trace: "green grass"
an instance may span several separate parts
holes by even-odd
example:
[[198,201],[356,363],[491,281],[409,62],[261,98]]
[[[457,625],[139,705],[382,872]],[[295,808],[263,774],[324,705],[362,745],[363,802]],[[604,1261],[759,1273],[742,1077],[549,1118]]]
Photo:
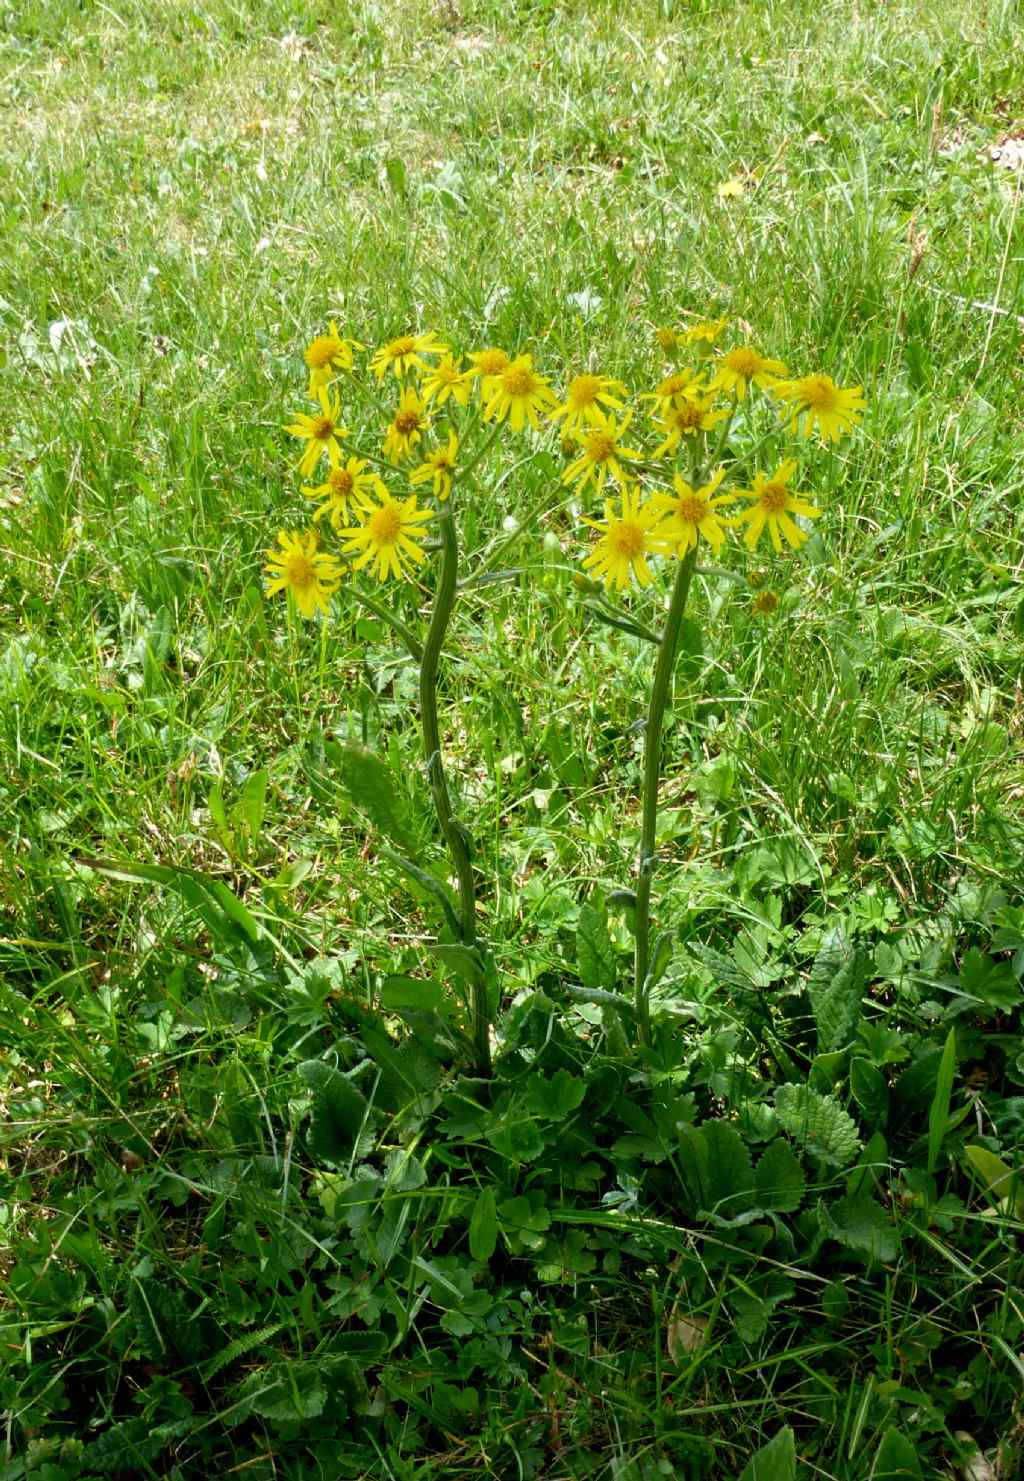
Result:
[[[1024,1119],[1024,1034],[1020,1014],[1021,668],[1024,657],[1024,177],[987,159],[991,144],[1024,126],[1024,21],[1015,2],[864,6],[553,3],[23,3],[0,9],[0,1096],[6,1123],[1,1255],[6,1476],[203,1475],[414,1478],[739,1476],[757,1448],[789,1425],[806,1478],[899,1475],[906,1443],[924,1477],[949,1474],[965,1430],[1014,1477],[1021,1467],[1019,1206],[995,1211],[962,1149],[973,1142],[1019,1167]],[[762,560],[781,605],[766,622],[744,584],[706,577],[695,596],[705,649],[667,733],[657,911],[681,942],[659,995],[656,1049],[639,1060],[598,1006],[573,1001],[566,985],[625,986],[629,921],[606,897],[633,877],[649,650],[591,621],[571,578],[584,542],[559,485],[558,445],[505,442],[494,491],[460,511],[461,540],[525,574],[467,594],[448,648],[443,708],[460,810],[477,834],[484,930],[501,972],[505,1061],[494,1092],[464,1082],[397,1009],[372,1019],[389,976],[430,977],[431,906],[389,863],[341,783],[336,743],[353,738],[388,756],[427,854],[414,671],[387,630],[342,592],[326,633],[262,597],[263,550],[305,515],[283,422],[303,401],[302,346],[331,318],[369,345],[418,324],[463,346],[528,347],[546,372],[595,366],[641,390],[658,372],[651,331],[688,313],[728,314],[771,354],[864,387],[870,406],[861,432],[808,464],[826,518],[799,560]],[[854,1118],[862,1149],[845,1161],[804,1157],[805,1191],[774,1223],[724,1224],[685,1127],[738,1127],[743,1148],[712,1142],[712,1162],[740,1188],[775,1132],[774,1087],[807,1082]],[[317,1059],[378,1087],[380,1117],[339,1163],[315,1101]],[[231,888],[260,924],[257,943],[208,900],[87,868],[93,857],[194,870]],[[823,951],[837,926],[854,996],[853,1053],[823,1032]],[[928,1118],[942,1113],[939,1056],[957,1027],[953,1123],[929,1169]],[[492,1188],[503,1233],[492,1258],[474,1258],[471,1211]],[[563,1073],[586,1099],[569,1108],[535,1099]],[[399,598],[407,621],[426,613],[430,576]],[[742,200],[721,201],[716,186],[735,174],[749,182]]]

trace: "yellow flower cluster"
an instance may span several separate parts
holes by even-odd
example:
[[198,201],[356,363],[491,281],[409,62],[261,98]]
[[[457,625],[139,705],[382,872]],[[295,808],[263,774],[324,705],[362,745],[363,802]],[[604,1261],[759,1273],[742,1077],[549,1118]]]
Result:
[[[290,591],[304,616],[326,611],[345,570],[368,569],[379,580],[408,577],[425,561],[424,542],[435,510],[418,504],[419,488],[442,504],[482,456],[503,424],[515,433],[556,428],[567,460],[561,482],[582,496],[590,489],[605,497],[603,520],[580,516],[599,536],[583,564],[610,589],[651,582],[650,556],[682,557],[704,539],[718,555],[730,529],[742,530],[744,543],[753,550],[766,529],[776,552],[803,544],[808,534],[794,519],[813,520],[822,512],[793,488],[798,463],[784,457],[770,474],[753,467],[749,486],[724,489],[726,443],[736,416],[743,417],[748,441],[752,427],[751,392],[757,390],[779,405],[790,431],[834,443],[856,427],[865,404],[859,387],[842,388],[824,373],[791,378],[784,363],[743,342],[724,350],[725,318],[656,330],[657,343],[676,366],[632,405],[623,382],[590,369],[568,377],[561,398],[530,355],[491,346],[461,355],[431,332],[404,333],[371,351],[360,379],[355,356],[366,347],[340,334],[334,322],[304,350],[313,410],[297,413],[284,429],[303,443],[298,463],[303,494],[318,504],[308,533],[281,531],[278,551],[268,552],[268,593]],[[355,399],[376,407],[388,385],[398,393],[379,442],[355,441],[343,420],[341,382],[349,381]],[[323,517],[340,540],[340,558],[318,549]],[[689,460],[685,472],[671,464],[684,455]]]

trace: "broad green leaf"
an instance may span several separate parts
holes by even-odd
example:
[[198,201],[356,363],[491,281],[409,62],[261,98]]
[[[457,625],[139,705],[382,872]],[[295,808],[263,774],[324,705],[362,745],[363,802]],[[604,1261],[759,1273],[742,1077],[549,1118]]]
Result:
[[488,1186],[480,1192],[475,1201],[469,1227],[469,1242],[470,1254],[474,1260],[488,1261],[493,1254],[497,1243],[498,1228],[494,1190]]
[[929,1176],[935,1172],[942,1144],[947,1128],[951,1096],[956,1067],[956,1027],[951,1027],[946,1039],[939,1067],[935,1090],[929,1110],[928,1133],[927,1170]]
[[715,1120],[704,1123],[701,1129],[708,1152],[705,1174],[705,1193],[708,1211],[728,1220],[750,1207],[754,1180],[750,1153],[735,1126],[730,1122]]
[[526,1103],[531,1111],[542,1118],[560,1121],[566,1118],[580,1106],[586,1094],[586,1081],[581,1077],[574,1076],[566,1069],[559,1069],[552,1077],[546,1078],[538,1074],[533,1076],[527,1084]]
[[466,946],[459,943],[433,943],[428,948],[432,955],[471,987],[480,985],[486,978],[486,963],[478,948]]
[[413,842],[414,832],[400,779],[377,754],[354,742],[347,742],[338,747],[343,782],[354,803],[365,813],[375,827],[407,852],[416,852]]
[[737,1481],[794,1481],[797,1475],[795,1438],[793,1429],[787,1426],[754,1455]]
[[615,988],[617,977],[617,961],[608,930],[606,911],[603,902],[596,904],[588,901],[581,906],[577,917],[576,952],[577,969],[583,985],[590,988],[600,988],[611,991]]
[[1012,1198],[1015,1217],[1024,1220],[1024,1174],[1013,1169],[992,1152],[978,1145],[973,1144],[964,1147],[964,1154],[974,1171],[984,1184],[988,1195],[998,1202]]
[[777,1088],[774,1097],[776,1111],[781,1127],[810,1154],[834,1166],[845,1167],[854,1161],[861,1146],[856,1126],[852,1119],[833,1097],[820,1094],[806,1086],[786,1084]]
[[680,623],[675,665],[676,678],[686,684],[694,684],[699,678],[703,667],[704,637],[701,624],[685,615]]
[[921,1481],[922,1475],[914,1445],[896,1429],[890,1428],[886,1432],[879,1447],[871,1475],[871,1481]]
[[800,1207],[805,1189],[805,1175],[798,1159],[783,1138],[776,1138],[764,1151],[754,1171],[756,1201],[761,1208],[778,1213],[794,1212]]
[[861,1002],[868,969],[868,957],[862,949],[850,944],[841,930],[833,931],[819,950],[810,974],[807,987],[817,1027],[819,1050],[825,1052],[838,1050],[849,1044],[855,1033],[861,1010]]
[[312,1118],[307,1140],[313,1156],[328,1162],[339,1163],[347,1160],[366,1121],[369,1109],[366,1099],[346,1075],[321,1061],[304,1061],[298,1068],[299,1075],[313,1090]]
[[381,988],[381,1006],[388,1011],[407,1009],[442,1012],[447,1002],[443,984],[433,979],[416,979],[402,975],[392,975],[385,978]]
[[233,817],[243,822],[252,840],[257,839],[262,829],[265,813],[268,782],[268,773],[264,768],[248,776],[240,791],[238,799],[232,811]]
[[888,1084],[879,1070],[866,1058],[856,1057],[850,1063],[850,1089],[856,1102],[869,1126],[884,1125],[888,1113],[889,1097]]
[[871,1261],[893,1262],[899,1253],[898,1235],[891,1215],[865,1192],[843,1198],[831,1206],[821,1205],[827,1228],[836,1240],[849,1249],[867,1255]]

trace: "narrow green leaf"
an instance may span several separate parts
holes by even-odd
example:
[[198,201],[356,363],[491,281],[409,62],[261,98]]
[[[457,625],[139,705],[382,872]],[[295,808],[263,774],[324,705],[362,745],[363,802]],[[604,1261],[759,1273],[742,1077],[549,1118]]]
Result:
[[929,1175],[933,1174],[937,1166],[940,1151],[947,1127],[951,1095],[956,1066],[956,1026],[950,1028],[945,1043],[939,1067],[935,1090],[929,1110],[927,1169]]
[[232,815],[244,822],[251,839],[255,840],[261,832],[265,816],[268,781],[268,773],[264,768],[249,775],[242,787]]
[[1024,1219],[1024,1177],[994,1154],[981,1146],[972,1144],[964,1147],[964,1154],[973,1170],[984,1183],[987,1193],[997,1202],[1012,1198],[1015,1215],[1018,1219]]
[[497,1243],[498,1228],[494,1190],[489,1187],[481,1191],[475,1202],[469,1228],[469,1247],[473,1260],[488,1261],[493,1254]]

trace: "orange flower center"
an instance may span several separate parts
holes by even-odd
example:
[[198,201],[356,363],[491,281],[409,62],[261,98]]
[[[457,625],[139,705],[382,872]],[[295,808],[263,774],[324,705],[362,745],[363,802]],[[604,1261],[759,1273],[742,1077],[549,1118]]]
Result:
[[785,511],[788,500],[788,493],[785,484],[768,482],[762,489],[760,493],[760,502],[763,509],[769,515],[777,514]]
[[692,402],[684,402],[673,408],[672,419],[679,432],[687,433],[700,426],[704,414],[701,407]]
[[394,419],[395,430],[402,436],[408,436],[419,429],[421,425],[421,419],[418,412],[411,410],[405,410],[397,413]]
[[332,419],[326,416],[322,416],[313,420],[311,428],[311,435],[314,440],[327,441],[334,435],[335,425]]
[[515,398],[526,398],[536,389],[536,378],[530,370],[524,367],[516,367],[506,371],[502,377],[502,387],[509,396]]
[[747,378],[751,377],[757,373],[761,365],[761,357],[758,352],[746,347],[740,347],[729,352],[725,357],[724,364],[737,375]]
[[593,462],[605,462],[616,453],[616,444],[614,438],[606,433],[598,431],[590,434],[587,438],[585,446],[585,452],[588,459]]
[[584,408],[593,404],[596,400],[601,388],[601,382],[598,376],[585,374],[574,378],[568,387],[567,395],[570,402],[575,408]]
[[326,366],[341,352],[342,348],[340,341],[329,336],[322,336],[315,339],[308,347],[305,352],[306,363],[313,369],[321,369]]
[[631,559],[645,551],[645,532],[638,523],[624,521],[617,524],[608,534],[609,543],[617,556]]
[[317,574],[314,564],[306,555],[299,553],[294,553],[288,556],[285,571],[285,575],[289,585],[294,588],[304,590],[317,583]]
[[836,389],[826,377],[807,377],[801,388],[802,398],[808,406],[827,411],[832,409],[836,403]]
[[335,494],[344,497],[351,494],[354,484],[353,476],[347,469],[335,468],[330,473],[328,479],[329,486]]
[[390,342],[386,348],[388,356],[393,359],[399,359],[414,353],[416,346],[415,339],[411,336],[401,336]]
[[692,384],[694,378],[689,372],[683,371],[665,379],[658,388],[658,394],[665,397],[673,397],[683,392]]
[[399,510],[392,505],[388,505],[375,511],[368,521],[368,528],[375,542],[379,545],[387,545],[394,544],[403,527]]
[[763,591],[758,594],[753,604],[754,609],[758,614],[771,615],[778,607],[778,597],[772,591]]
[[697,525],[708,515],[708,508],[706,499],[698,493],[692,493],[680,497],[677,502],[676,509],[679,518],[686,523]]
[[477,356],[476,364],[481,374],[485,376],[493,376],[501,373],[509,366],[509,357],[505,351],[496,348],[483,351]]

